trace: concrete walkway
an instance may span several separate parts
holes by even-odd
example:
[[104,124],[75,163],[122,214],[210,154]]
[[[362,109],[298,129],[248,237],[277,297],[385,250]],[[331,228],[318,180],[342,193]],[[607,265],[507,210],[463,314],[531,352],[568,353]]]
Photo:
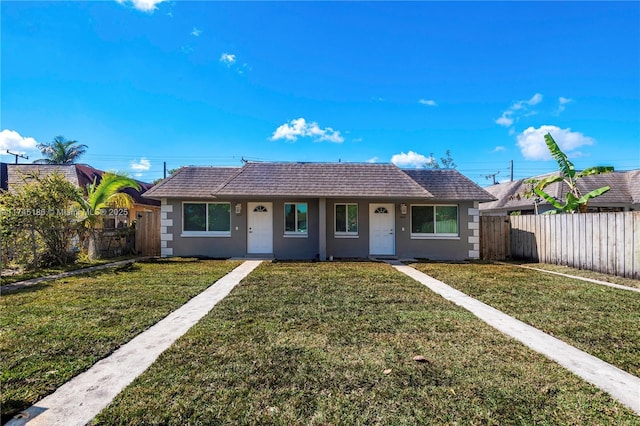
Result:
[[27,280],[25,280],[9,284],[0,287],[0,292],[4,293],[21,289],[27,287],[36,285],[40,283],[66,277],[88,273],[109,268],[122,266],[139,261],[148,259],[151,257],[139,257],[137,258],[130,259],[94,266],[75,270],[47,276],[39,277]]
[[468,310],[482,320],[503,333],[514,338],[534,350],[544,355],[590,383],[607,392],[615,399],[640,415],[640,379],[622,370],[520,321],[503,313],[409,266],[403,265],[398,262],[393,262],[392,266],[397,270],[407,275],[426,286],[439,295]]
[[92,368],[77,376],[19,415],[6,424],[11,426],[26,425],[32,426],[41,425],[52,426],[59,425],[63,426],[85,425],[113,400],[115,396],[153,363],[161,353],[168,348],[204,316],[221,300],[245,277],[259,265],[262,261],[246,261],[200,294],[147,330],[136,337],[106,358],[96,363]]

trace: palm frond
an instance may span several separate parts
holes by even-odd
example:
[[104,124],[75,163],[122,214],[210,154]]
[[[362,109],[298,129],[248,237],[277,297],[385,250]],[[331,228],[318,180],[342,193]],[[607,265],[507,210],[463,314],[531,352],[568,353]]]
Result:
[[552,156],[558,164],[560,172],[564,175],[572,179],[575,175],[575,168],[572,162],[568,158],[565,153],[561,150],[549,132],[544,137],[547,146]]

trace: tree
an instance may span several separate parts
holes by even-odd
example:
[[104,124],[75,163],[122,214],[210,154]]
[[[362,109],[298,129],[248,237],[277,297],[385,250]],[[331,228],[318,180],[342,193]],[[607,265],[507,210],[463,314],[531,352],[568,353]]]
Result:
[[[577,173],[574,166],[565,153],[561,151],[551,134],[547,133],[544,137],[547,146],[553,158],[557,161],[559,170],[559,175],[550,176],[540,180],[530,179],[526,182],[532,185],[532,190],[524,195],[530,197],[535,194],[542,198],[556,208],[548,213],[556,213],[560,212],[564,213],[587,212],[588,201],[605,193],[611,189],[608,185],[591,191],[583,195],[576,184],[581,177],[613,172],[615,168],[608,166],[591,167]],[[547,186],[556,182],[564,182],[569,188],[564,197],[564,204],[544,191]]]
[[133,179],[126,176],[109,172],[103,174],[99,184],[95,178],[93,183],[87,185],[87,197],[80,202],[85,215],[83,222],[88,231],[89,241],[88,254],[90,259],[94,259],[97,255],[97,237],[98,231],[102,226],[102,221],[105,211],[113,208],[126,209],[133,207],[134,201],[130,195],[122,191],[127,188],[131,188],[139,191],[141,186]]
[[73,164],[86,152],[87,146],[74,140],[66,140],[63,136],[59,135],[54,138],[52,142],[48,143],[41,143],[36,146],[46,158],[35,160],[34,163],[43,164]]
[[78,236],[79,225],[77,209],[73,208],[82,200],[81,190],[66,180],[62,174],[55,173],[44,177],[37,174],[30,174],[23,177],[24,184],[18,186],[10,192],[0,192],[0,230],[5,247],[10,243],[13,260],[22,265],[37,266],[63,265],[73,261],[76,254],[72,249],[72,240]]
[[440,157],[441,166],[438,162],[433,153],[430,154],[429,160],[426,164],[427,168],[432,169],[455,169],[457,166],[454,161],[451,155],[451,152],[448,148],[445,153],[446,157]]

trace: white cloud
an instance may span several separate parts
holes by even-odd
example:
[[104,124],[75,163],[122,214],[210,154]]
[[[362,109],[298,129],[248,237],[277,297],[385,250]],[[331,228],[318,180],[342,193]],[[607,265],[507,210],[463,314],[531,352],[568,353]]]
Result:
[[156,5],[168,0],[115,0],[121,4],[126,4],[130,3],[135,9],[149,13],[153,13],[153,11],[157,9]]
[[572,102],[573,102],[573,100],[569,98],[563,97],[559,97],[558,102],[558,107],[556,113],[558,114],[562,112],[566,109],[566,105]]
[[495,153],[499,152],[503,152],[507,150],[506,149],[504,146],[496,146],[491,152]]
[[[151,164],[149,160],[143,157],[138,162],[132,161],[130,165],[130,166],[133,171],[140,172],[146,171],[150,170],[151,166]],[[137,173],[136,176],[138,176],[139,177]]]
[[495,122],[500,125],[506,127],[510,127],[513,123],[514,120],[511,117],[511,111],[505,111],[500,118],[498,118]]
[[539,104],[541,101],[542,103],[543,98],[542,94],[538,93],[535,93],[532,98],[528,101],[526,103],[531,106]]
[[496,124],[506,127],[510,127],[514,122],[518,120],[520,116],[527,116],[534,115],[538,112],[529,110],[529,106],[534,106],[542,102],[543,98],[543,94],[536,93],[528,100],[521,100],[513,102],[511,106],[506,110],[502,114],[499,118],[495,120]]
[[236,62],[236,56],[235,54],[223,53],[222,54],[220,58],[220,61],[228,66],[230,66]]
[[378,157],[373,157],[369,159],[365,162],[370,163],[377,163],[379,159]]
[[418,102],[419,103],[423,105],[432,106],[437,106],[437,104],[435,100],[419,99]]
[[196,37],[199,37],[201,34],[202,32],[203,31],[195,27],[193,27],[193,29],[191,33],[190,34]]
[[543,125],[538,128],[530,127],[517,136],[517,143],[524,157],[530,160],[548,160],[552,159],[544,140],[544,135],[550,133],[562,151],[568,155],[576,157],[582,155],[577,149],[583,146],[591,145],[595,142],[593,138],[586,136],[579,132],[573,132],[568,128],[564,129],[551,125]]
[[24,154],[28,151],[36,149],[37,142],[34,138],[21,136],[18,132],[12,130],[6,129],[0,132],[0,155],[6,155],[7,150],[20,154]]
[[316,122],[308,122],[303,118],[293,119],[288,123],[283,124],[276,129],[270,139],[275,140],[284,139],[290,141],[296,141],[298,137],[310,137],[319,142],[321,141],[325,141],[337,143],[341,143],[345,140],[340,134],[340,132],[329,127],[322,129],[319,126]]
[[402,152],[399,154],[392,155],[391,162],[399,167],[420,168],[424,168],[426,164],[430,164],[434,159],[412,151],[410,151],[407,153]]

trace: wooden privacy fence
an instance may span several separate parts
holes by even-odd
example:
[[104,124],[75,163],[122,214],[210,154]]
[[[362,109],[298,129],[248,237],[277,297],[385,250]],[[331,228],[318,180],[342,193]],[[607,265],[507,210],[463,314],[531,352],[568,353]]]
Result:
[[602,213],[510,216],[499,219],[508,219],[509,233],[506,243],[503,229],[493,223],[499,221],[494,217],[481,217],[481,251],[482,259],[499,259],[498,255],[504,253],[506,258],[521,259],[568,266],[637,279],[640,279],[640,212],[620,212],[616,213]]
[[159,211],[143,211],[137,213],[135,244],[136,253],[143,256],[160,256],[160,215]]
[[503,260],[510,257],[510,221],[508,216],[481,216],[480,225],[480,250],[481,258],[487,260]]

